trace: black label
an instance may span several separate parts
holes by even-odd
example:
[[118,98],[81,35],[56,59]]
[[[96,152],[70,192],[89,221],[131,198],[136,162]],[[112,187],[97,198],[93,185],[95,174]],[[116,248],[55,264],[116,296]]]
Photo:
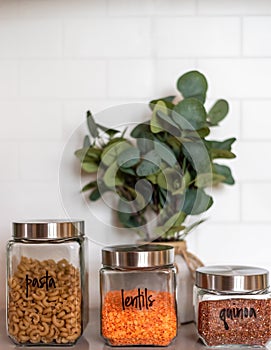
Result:
[[50,287],[51,288],[56,288],[56,285],[53,277],[49,275],[48,271],[46,270],[46,275],[39,278],[30,278],[28,274],[26,274],[26,297],[28,297],[29,291],[29,287],[38,288],[40,289],[46,287],[46,291],[48,291]]
[[138,294],[134,296],[130,295],[131,296],[127,295],[125,297],[124,291],[125,293],[124,289],[121,289],[121,293],[122,309],[124,310],[130,307],[139,309],[140,310],[144,308],[148,309],[152,306],[155,301],[152,297],[153,297],[152,294],[148,294],[148,290],[146,287],[143,291],[139,288],[138,287],[137,293]]
[[241,319],[239,320],[241,320],[249,318],[257,318],[256,310],[253,307],[249,308],[245,307],[241,308],[235,307],[231,307],[233,308],[224,308],[220,310],[219,317],[222,322],[223,322],[225,330],[229,330],[229,326],[227,320]]

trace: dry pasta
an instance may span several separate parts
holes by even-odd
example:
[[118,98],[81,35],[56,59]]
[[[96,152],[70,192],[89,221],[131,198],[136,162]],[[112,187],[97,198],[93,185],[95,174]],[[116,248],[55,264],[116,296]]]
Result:
[[80,336],[82,332],[82,317],[80,271],[65,259],[63,259],[57,262],[51,259],[41,261],[23,256],[18,264],[17,269],[8,281],[8,331],[10,336],[16,343],[23,344],[65,344],[74,343]]

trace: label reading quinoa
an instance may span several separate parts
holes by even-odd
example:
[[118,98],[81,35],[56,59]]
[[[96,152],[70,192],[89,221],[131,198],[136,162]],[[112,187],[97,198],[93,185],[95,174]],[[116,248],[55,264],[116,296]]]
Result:
[[[252,307],[250,308],[244,307],[238,308],[240,307],[232,307],[230,308],[224,308],[220,310],[219,316],[220,320],[224,323],[225,330],[229,330],[229,325],[227,321],[228,320],[239,319],[243,320],[245,318],[250,318],[252,317],[257,318],[256,310]],[[232,304],[235,305],[235,303]]]
[[212,300],[199,302],[198,325],[198,331],[200,335],[209,346],[213,346],[227,344],[264,345],[271,337],[271,300],[265,300],[243,299],[238,299]]

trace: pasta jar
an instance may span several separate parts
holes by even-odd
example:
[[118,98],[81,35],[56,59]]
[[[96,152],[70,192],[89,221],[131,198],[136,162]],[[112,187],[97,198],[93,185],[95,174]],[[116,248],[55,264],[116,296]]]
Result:
[[177,324],[175,268],[173,264],[174,258],[174,248],[169,246],[155,245],[121,245],[119,246],[107,247],[102,250],[102,262],[103,266],[100,271],[101,293],[101,333],[107,344],[113,346],[133,346],[140,345],[163,346],[169,345],[176,336],[177,332]]
[[196,282],[194,298],[195,314],[198,334],[205,345],[214,347],[223,345],[232,346],[256,346],[263,347],[271,340],[271,299],[268,281],[268,271],[261,268],[242,266],[210,266],[198,268],[196,272]]
[[87,322],[88,297],[87,292],[87,272],[85,259],[87,246],[87,241],[84,235],[84,221],[77,221],[44,220],[46,221],[13,222],[13,239],[8,242],[7,247],[7,332],[9,336],[16,345],[62,345],[73,345],[80,337]]

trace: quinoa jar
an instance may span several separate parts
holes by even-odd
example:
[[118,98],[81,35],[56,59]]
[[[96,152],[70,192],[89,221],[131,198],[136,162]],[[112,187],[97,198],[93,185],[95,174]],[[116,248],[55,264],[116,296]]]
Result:
[[101,301],[101,334],[108,345],[115,346],[137,346],[141,345],[160,346],[166,346],[170,344],[176,336],[177,332],[177,317],[175,268],[173,264],[174,258],[174,248],[169,246],[155,245],[121,245],[119,246],[107,247],[102,250],[102,262],[103,266],[100,271]]
[[16,345],[46,345],[55,346],[74,345],[80,337],[87,322],[88,297],[87,292],[87,272],[85,264],[85,252],[87,248],[87,244],[84,234],[84,221],[77,221],[43,220],[45,221],[13,222],[13,239],[8,242],[7,247],[7,332],[9,336]]
[[271,336],[271,297],[269,289],[268,275],[268,271],[261,268],[242,266],[209,266],[198,268],[196,272],[196,279],[194,293],[194,303],[196,324],[199,337],[205,345],[214,347],[225,346],[229,347],[240,346],[253,346],[264,347],[270,342]]

